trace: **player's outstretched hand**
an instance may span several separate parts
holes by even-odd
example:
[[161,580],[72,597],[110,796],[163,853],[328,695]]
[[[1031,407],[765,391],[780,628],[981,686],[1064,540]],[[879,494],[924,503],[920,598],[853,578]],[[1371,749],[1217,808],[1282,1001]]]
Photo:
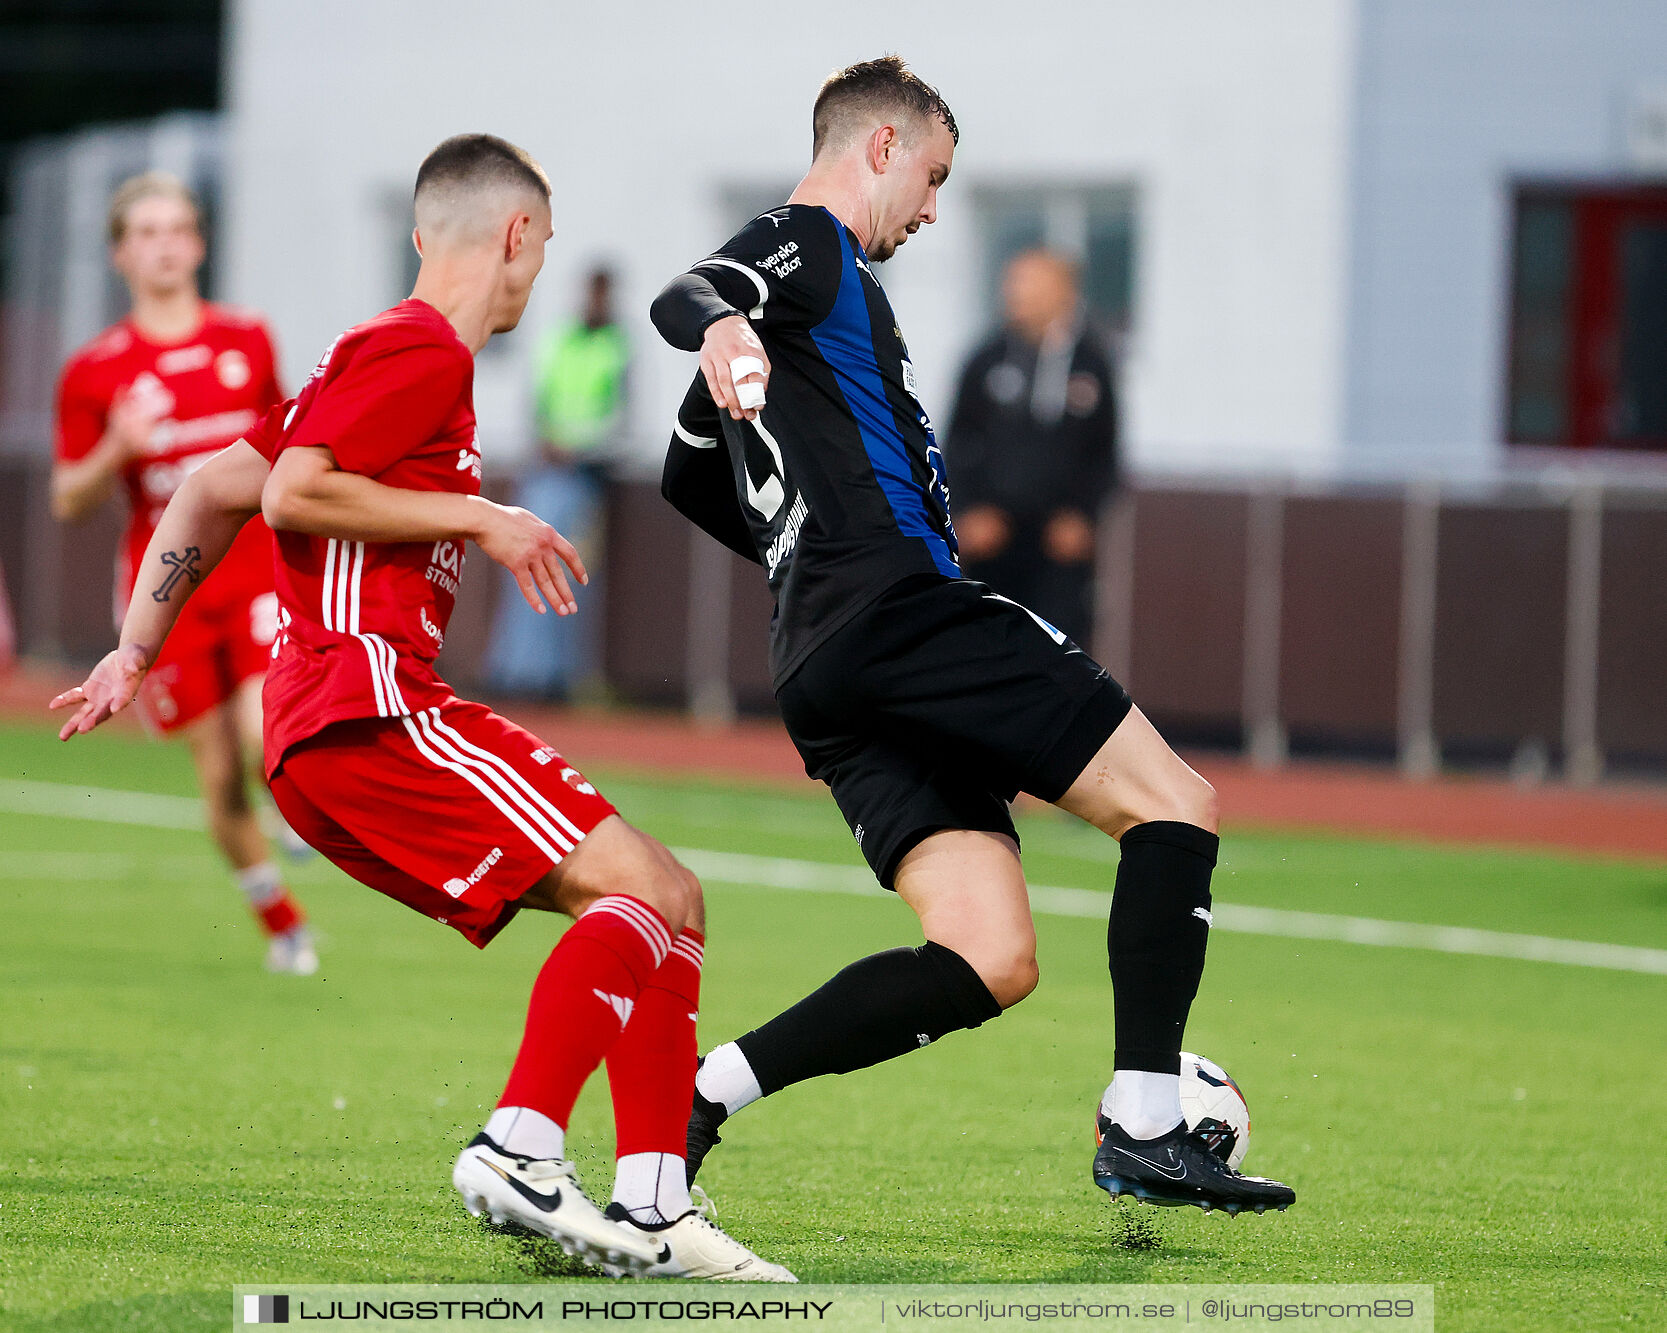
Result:
[[700,365],[716,407],[728,411],[733,420],[755,420],[764,404],[771,367],[762,344],[745,317],[737,315],[718,320],[707,327],[704,333]]
[[486,517],[474,537],[483,552],[513,574],[522,594],[530,606],[542,615],[546,610],[544,597],[559,615],[576,614],[578,607],[563,568],[569,569],[581,585],[588,583],[588,575],[575,547],[557,531],[529,510],[483,501]]
[[145,650],[135,643],[113,650],[97,665],[84,683],[55,697],[49,705],[51,711],[74,707],[76,711],[60,730],[60,740],[66,741],[74,735],[90,731],[133,702],[150,664]]

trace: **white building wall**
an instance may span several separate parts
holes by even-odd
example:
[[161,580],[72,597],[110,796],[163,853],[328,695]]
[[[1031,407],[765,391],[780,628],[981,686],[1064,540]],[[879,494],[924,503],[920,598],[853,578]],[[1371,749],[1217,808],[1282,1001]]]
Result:
[[1346,457],[1351,470],[1486,476],[1503,463],[1513,183],[1520,180],[1626,180],[1633,172],[1626,149],[1626,111],[1633,96],[1667,86],[1667,3],[1650,0],[1398,0],[1365,4],[1361,14],[1348,356]]
[[[794,182],[808,158],[809,107],[820,79],[832,68],[888,50],[901,51],[944,92],[962,124],[963,143],[937,226],[917,237],[883,272],[938,417],[947,417],[958,360],[980,334],[979,247],[969,187],[1034,180],[1135,184],[1141,194],[1134,334],[1125,374],[1126,423],[1136,463],[1165,469],[1286,462],[1319,467],[1335,457],[1341,433],[1345,210],[1355,7],[1351,0],[1151,0],[915,3],[850,0],[836,7],[774,6],[759,10],[661,0],[606,6],[527,0],[354,0],[237,0],[228,70],[227,291],[273,314],[293,381],[338,330],[398,299],[399,260],[393,245],[418,161],[437,140],[460,130],[492,130],[527,146],[557,182],[557,233],[528,323],[536,328],[571,306],[580,272],[597,255],[618,260],[626,310],[640,343],[637,418],[647,452],[655,452],[692,364],[655,339],[643,313],[660,283],[728,235],[720,200],[725,186]],[[482,360],[476,388],[485,441],[500,457],[525,443],[526,332]]]

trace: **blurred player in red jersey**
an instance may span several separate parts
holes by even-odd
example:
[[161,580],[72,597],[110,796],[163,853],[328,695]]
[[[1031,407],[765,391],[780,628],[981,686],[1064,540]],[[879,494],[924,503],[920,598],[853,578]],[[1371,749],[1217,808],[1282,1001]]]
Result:
[[[454,1164],[453,1181],[471,1211],[517,1222],[616,1273],[787,1283],[796,1279],[724,1234],[690,1198],[683,1144],[693,1094],[704,919],[699,883],[659,843],[634,829],[555,747],[483,707],[457,699],[433,668],[451,616],[467,539],[511,571],[535,610],[577,611],[562,565],[585,577],[574,548],[534,515],[484,500],[472,391],[474,357],[492,336],[518,324],[552,230],[548,179],[526,153],[491,135],[463,135],[440,144],[419,170],[415,199],[420,271],[412,298],[339,336],[299,393],[182,484],[146,550],[119,648],[52,706],[77,708],[61,736],[90,730],[135,697],[192,584],[220,561],[246,520],[262,508],[275,531],[279,627],[266,688],[266,767],[275,797],[292,827],[349,875],[485,946],[525,906],[574,917],[533,987],[522,1044],[498,1107]],[[601,1212],[578,1189],[564,1137],[579,1088],[605,1059],[613,1096],[618,1161],[612,1202]]]
[[[119,486],[125,491],[130,517],[118,556],[116,621],[121,623],[139,563],[166,505],[186,476],[247,432],[280,398],[271,339],[259,317],[202,301],[195,278],[206,255],[196,199],[179,180],[149,172],[123,183],[113,197],[108,218],[113,263],[131,290],[131,312],[70,358],[59,387],[52,507],[58,520],[77,521],[101,506]],[[152,732],[184,734],[192,754],[213,835],[270,940],[266,962],[271,971],[307,975],[317,971],[318,959],[303,915],[274,864],[250,798],[248,768],[261,751],[261,684],[276,628],[270,532],[259,522],[248,525],[201,594],[192,601],[151,670],[139,700],[141,714]]]

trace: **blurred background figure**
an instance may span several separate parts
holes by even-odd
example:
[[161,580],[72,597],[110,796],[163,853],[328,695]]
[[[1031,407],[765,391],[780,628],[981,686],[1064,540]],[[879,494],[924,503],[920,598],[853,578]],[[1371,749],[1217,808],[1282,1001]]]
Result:
[[614,308],[614,275],[607,266],[597,265],[587,275],[581,308],[575,318],[551,328],[540,341],[535,360],[535,408],[540,440],[539,455],[519,482],[515,503],[541,516],[577,546],[592,577],[577,617],[538,616],[526,604],[505,574],[485,669],[488,687],[501,695],[562,702],[597,672],[601,635],[601,559],[603,502],[609,470],[619,454],[625,420],[630,347]]
[[[110,261],[131,295],[128,313],[71,356],[60,377],[50,489],[53,517],[68,524],[83,521],[120,491],[126,499],[127,531],[118,551],[115,618],[119,626],[150,539],[175,490],[194,469],[248,431],[281,398],[270,335],[259,315],[202,300],[197,278],[207,256],[199,200],[178,177],[153,170],[128,179],[114,191],[107,217]],[[266,965],[273,972],[310,975],[320,966],[305,918],[273,860],[251,796],[263,783],[261,688],[279,620],[269,533],[258,517],[247,525],[201,592],[193,597],[141,687],[136,709],[153,734],[182,736],[190,749],[212,834],[269,941]],[[181,577],[197,583],[196,549],[167,553]]]
[[972,354],[962,373],[946,447],[964,572],[1027,607],[1085,646],[1091,644],[1094,559],[1097,515],[1118,482],[1116,397],[1110,353],[1084,318],[1075,264],[1063,254],[1034,248],[1012,258],[1002,280],[1003,328]]

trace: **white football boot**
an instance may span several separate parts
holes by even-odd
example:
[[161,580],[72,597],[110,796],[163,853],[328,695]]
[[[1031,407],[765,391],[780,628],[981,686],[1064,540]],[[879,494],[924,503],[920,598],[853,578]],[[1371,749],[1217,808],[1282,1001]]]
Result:
[[690,1190],[697,1206],[669,1223],[653,1226],[637,1223],[619,1203],[610,1203],[605,1216],[662,1246],[668,1254],[641,1273],[642,1277],[691,1278],[717,1281],[795,1283],[799,1280],[786,1268],[765,1260],[724,1232],[714,1223],[715,1205],[698,1185]]
[[310,976],[318,973],[320,961],[310,932],[306,926],[297,926],[271,938],[265,961],[266,970],[276,974]]
[[572,1163],[562,1159],[534,1159],[505,1151],[482,1133],[463,1150],[454,1167],[453,1181],[472,1215],[488,1214],[495,1224],[511,1221],[556,1241],[565,1252],[600,1267],[614,1276],[640,1273],[671,1256],[668,1248],[655,1236],[608,1220],[584,1194],[577,1181]]

